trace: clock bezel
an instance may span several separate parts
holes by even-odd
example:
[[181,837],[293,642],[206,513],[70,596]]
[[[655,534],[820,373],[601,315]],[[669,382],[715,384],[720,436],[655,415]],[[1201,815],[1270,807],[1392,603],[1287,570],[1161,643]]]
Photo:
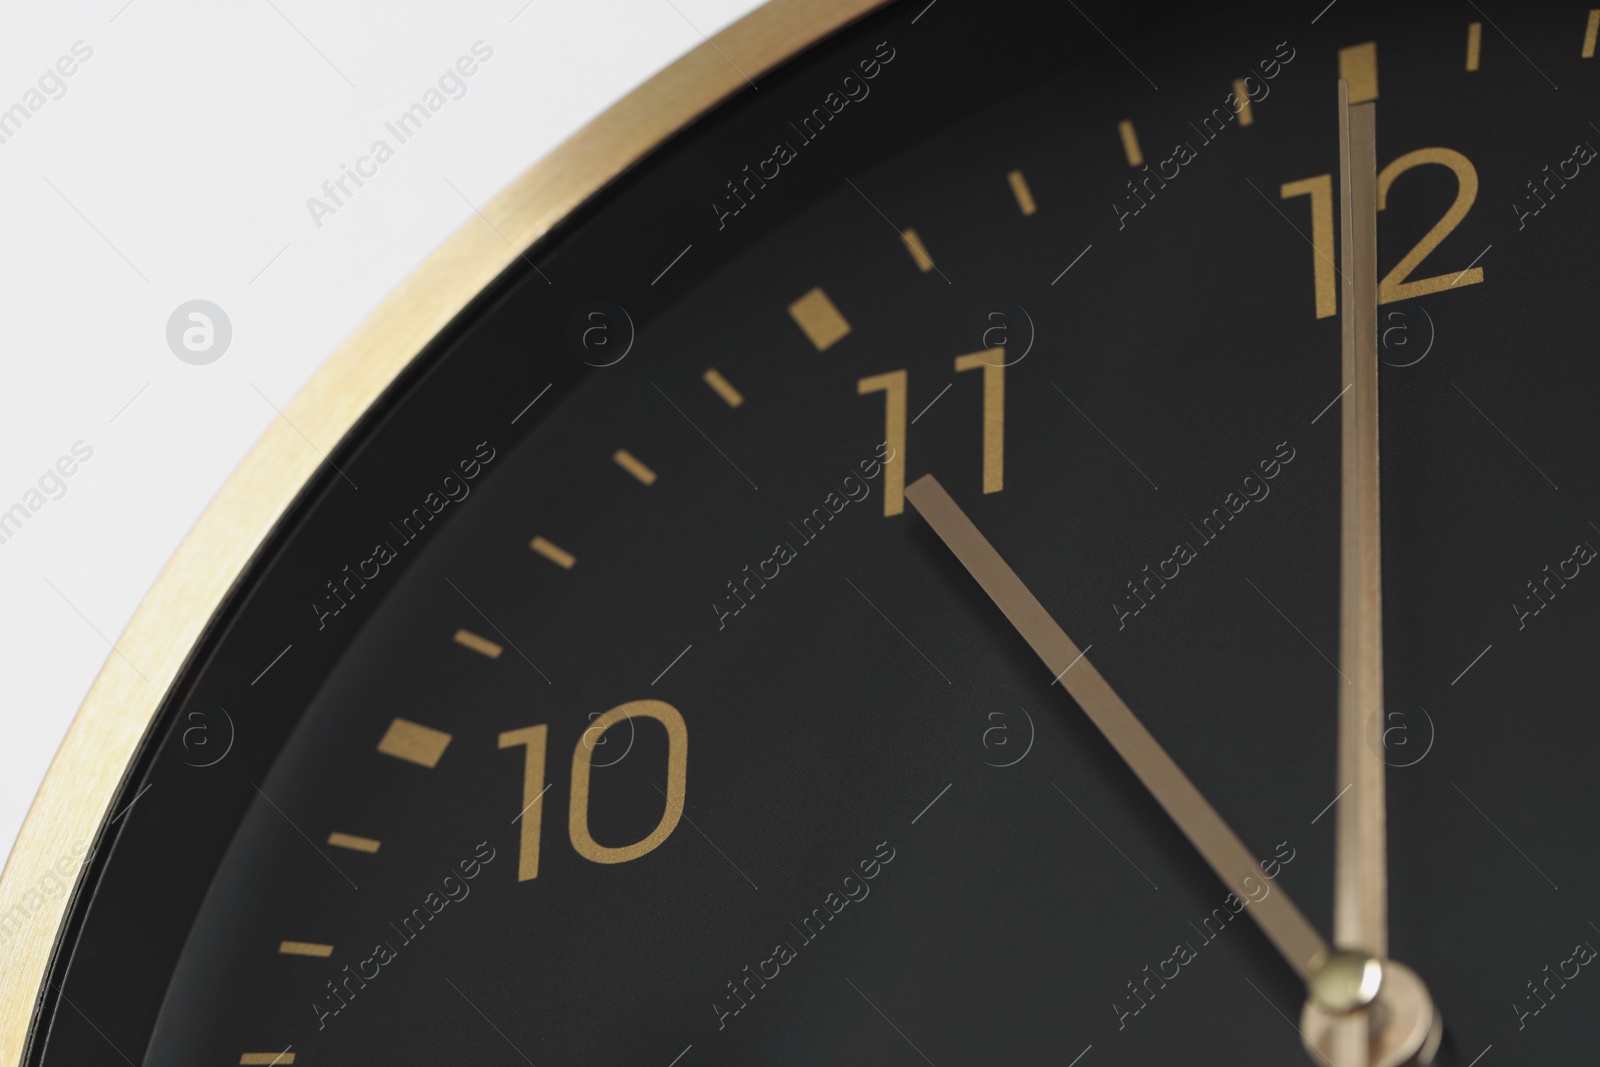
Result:
[[[323,463],[437,336],[516,259],[619,177],[696,121],[748,86],[746,75],[757,78],[886,4],[886,0],[771,0],[655,74],[522,174],[433,251],[336,350],[254,446],[190,530],[137,609],[79,708],[47,772],[0,876],[0,900],[16,900],[45,876],[62,853],[62,843],[97,841],[160,711],[238,584]],[[0,946],[0,1067],[19,1067],[25,1060],[43,989],[78,894],[88,888],[92,870],[85,861],[73,875],[68,891],[49,899],[14,938]]]

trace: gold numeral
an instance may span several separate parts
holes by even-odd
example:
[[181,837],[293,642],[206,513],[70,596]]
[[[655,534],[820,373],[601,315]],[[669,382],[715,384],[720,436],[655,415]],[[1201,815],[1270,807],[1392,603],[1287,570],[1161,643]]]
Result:
[[[956,357],[954,365],[957,372],[983,368],[983,490],[986,495],[1003,490],[1004,468],[1005,348],[1000,346]],[[885,392],[885,439],[892,456],[884,465],[884,516],[903,514],[906,453],[908,373],[905,369],[861,378],[857,384],[858,395]]]
[[[574,849],[585,858],[598,863],[620,863],[639,858],[658,847],[673,832],[682,814],[686,791],[687,730],[681,714],[671,705],[659,700],[636,700],[617,706],[595,720],[574,750],[569,811],[569,834]],[[602,846],[591,836],[588,823],[591,762],[594,747],[607,728],[617,723],[635,717],[653,717],[665,727],[668,738],[667,774],[664,811],[658,824],[646,837],[629,845],[617,847]]]
[[[657,848],[674,831],[682,814],[686,790],[687,727],[680,713],[673,706],[659,700],[640,700],[619,705],[597,718],[580,738],[574,750],[569,811],[569,835],[574,849],[585,858],[598,863],[618,863],[636,859]],[[609,727],[624,720],[642,716],[656,719],[666,728],[668,739],[666,806],[658,825],[648,836],[627,846],[611,847],[600,845],[589,832],[588,813],[593,750]],[[544,793],[548,726],[542,724],[504,732],[499,735],[500,749],[526,746],[524,769],[518,881],[532,880],[538,876],[543,807],[540,801]]]
[[890,450],[890,458],[884,463],[884,516],[900,515],[904,509],[907,389],[908,374],[905,369],[862,378],[858,382],[858,396],[878,392],[885,392],[885,440]]
[[1331,174],[1326,173],[1297,181],[1283,184],[1280,191],[1281,199],[1287,199],[1308,194],[1311,202],[1315,306],[1317,318],[1331,317],[1337,313],[1337,303],[1334,258],[1335,253],[1332,185]]
[[1473,267],[1454,275],[1447,274],[1409,281],[1405,280],[1465,217],[1476,199],[1479,183],[1475,168],[1468,158],[1455,150],[1439,147],[1430,147],[1416,150],[1403,155],[1384,168],[1377,176],[1377,208],[1385,209],[1388,192],[1394,180],[1409,169],[1427,164],[1438,164],[1450,168],[1456,176],[1458,186],[1456,198],[1444,215],[1413,248],[1379,283],[1379,304],[1425,295],[1456,286],[1481,283],[1484,279],[1483,268]]
[[[1483,268],[1474,266],[1454,275],[1446,274],[1412,280],[1406,280],[1467,215],[1476,199],[1479,183],[1474,165],[1460,152],[1439,146],[1412,151],[1391,162],[1377,176],[1377,208],[1385,209],[1390,187],[1401,174],[1421,165],[1436,164],[1450,168],[1457,178],[1457,197],[1443,216],[1379,283],[1378,301],[1382,304],[1435,293],[1452,287],[1481,283],[1484,279]],[[1332,175],[1323,174],[1282,185],[1280,195],[1284,199],[1308,194],[1311,202],[1314,285],[1317,318],[1332,317],[1337,310],[1334,256]]]
[[1005,360],[1005,347],[997,347],[957,357],[954,362],[955,371],[960,372],[983,368],[983,492],[987,494],[1001,491],[1003,487]]
[[[544,784],[546,757],[547,725],[538,725],[500,733],[498,746],[503,749],[526,745],[520,839],[519,882],[536,878],[538,873],[543,806],[538,802],[545,790]],[[537,805],[539,810],[531,810]]]

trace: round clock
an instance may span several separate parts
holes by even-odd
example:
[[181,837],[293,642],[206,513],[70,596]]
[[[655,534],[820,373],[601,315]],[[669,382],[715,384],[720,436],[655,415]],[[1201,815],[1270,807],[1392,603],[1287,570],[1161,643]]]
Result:
[[1213,10],[962,0],[775,0],[646,82],[472,218],[338,351],[231,478],[151,592],[73,723],[0,881],[0,1063],[28,1067],[98,1064],[784,1064],[1575,1063],[1593,1054],[1600,816],[1593,646],[1600,633],[1592,323],[1599,207],[1596,12],[1579,5],[1242,5]]

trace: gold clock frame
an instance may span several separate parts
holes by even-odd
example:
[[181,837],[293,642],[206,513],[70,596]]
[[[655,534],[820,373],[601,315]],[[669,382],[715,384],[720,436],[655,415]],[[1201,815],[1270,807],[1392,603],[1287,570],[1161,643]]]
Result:
[[[255,445],[190,530],[137,609],[72,722],[32,804],[0,878],[0,915],[35,895],[43,903],[0,949],[0,1067],[20,1067],[66,914],[83,881],[81,855],[104,827],[112,805],[160,707],[213,616],[277,523],[338,442],[432,339],[517,257],[606,185],[757,77],[884,4],[887,0],[771,0],[655,74],[522,174],[427,257],[341,345]],[[64,859],[74,868],[67,891],[46,896],[38,888],[57,878]]]

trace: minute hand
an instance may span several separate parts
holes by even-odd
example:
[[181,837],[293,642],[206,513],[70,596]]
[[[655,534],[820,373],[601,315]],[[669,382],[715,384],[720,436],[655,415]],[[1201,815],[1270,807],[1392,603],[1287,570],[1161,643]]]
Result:
[[[1038,601],[933,476],[925,475],[905,491],[910,501],[1050,669],[1218,875],[1236,893],[1243,891],[1247,878],[1263,879],[1267,877],[1244,845]],[[1306,980],[1329,952],[1325,942],[1281,888],[1249,906],[1248,911],[1298,974]]]
[[1342,371],[1349,393],[1342,410],[1340,659],[1343,682],[1339,689],[1338,765],[1341,786],[1350,788],[1336,815],[1334,944],[1343,949],[1359,949],[1382,959],[1388,955],[1384,763],[1367,727],[1375,716],[1381,724],[1383,699],[1379,493],[1375,139],[1374,103],[1348,104],[1348,84],[1340,82],[1342,270]]

